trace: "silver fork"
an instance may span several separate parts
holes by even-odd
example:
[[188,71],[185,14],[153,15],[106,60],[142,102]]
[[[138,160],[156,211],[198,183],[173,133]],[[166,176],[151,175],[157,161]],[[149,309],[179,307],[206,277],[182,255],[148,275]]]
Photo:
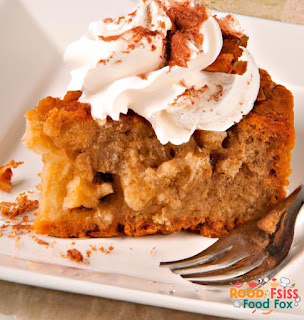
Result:
[[[304,200],[304,185],[299,187],[287,198],[273,207],[269,213],[261,219],[253,220],[237,228],[229,234],[222,237],[210,247],[203,251],[189,258],[181,260],[159,263],[163,267],[169,267],[173,272],[194,283],[205,285],[223,285],[246,281],[259,278],[267,280],[274,276],[283,266],[282,263],[289,251],[293,241],[295,222]],[[260,279],[260,285],[265,281]]]

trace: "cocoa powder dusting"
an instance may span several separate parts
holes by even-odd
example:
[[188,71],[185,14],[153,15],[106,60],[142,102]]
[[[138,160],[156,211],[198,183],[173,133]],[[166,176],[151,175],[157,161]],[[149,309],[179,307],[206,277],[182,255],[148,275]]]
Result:
[[207,20],[208,16],[206,7],[197,5],[196,4],[193,8],[188,1],[182,4],[175,3],[167,10],[167,14],[173,23],[174,27],[168,35],[167,40],[167,52],[168,62],[170,67],[177,65],[182,67],[186,67],[191,55],[191,52],[188,45],[190,41],[194,42],[198,48],[201,48],[203,41],[203,37],[199,31],[203,22]]
[[202,23],[208,19],[208,12],[206,6],[201,6],[197,4],[192,7],[189,1],[182,3],[178,3],[174,2],[171,7],[167,10],[167,14],[172,21],[177,25],[178,29],[184,32],[198,33]]
[[189,44],[189,38],[188,34],[182,33],[181,31],[177,31],[172,37],[171,42],[171,54],[169,64],[171,67],[175,65],[177,65],[183,67],[187,67],[187,63],[190,59],[191,53],[191,51],[188,44]]

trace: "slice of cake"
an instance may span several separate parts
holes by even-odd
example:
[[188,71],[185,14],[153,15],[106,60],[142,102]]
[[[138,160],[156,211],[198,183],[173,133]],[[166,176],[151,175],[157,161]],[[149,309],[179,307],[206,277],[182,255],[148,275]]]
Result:
[[244,35],[236,20],[230,15],[221,19],[212,16],[208,10],[194,1],[166,1],[148,0],[142,2],[136,11],[118,19],[109,19],[91,24],[87,35],[71,45],[66,51],[66,59],[73,71],[69,91],[63,100],[49,97],[41,101],[37,107],[27,113],[27,128],[23,140],[28,148],[41,155],[44,163],[40,208],[34,226],[36,232],[61,237],[107,237],[124,234],[134,236],[192,230],[206,236],[221,236],[238,225],[261,216],[274,204],[284,198],[290,172],[290,159],[295,137],[293,119],[293,96],[287,89],[274,83],[266,71],[258,69],[246,47],[248,38]]

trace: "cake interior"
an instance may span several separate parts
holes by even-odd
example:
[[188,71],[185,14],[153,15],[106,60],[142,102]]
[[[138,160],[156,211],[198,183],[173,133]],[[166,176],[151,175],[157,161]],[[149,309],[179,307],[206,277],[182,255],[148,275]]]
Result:
[[290,172],[290,159],[295,137],[293,121],[293,96],[287,89],[274,83],[266,71],[261,70],[261,88],[253,110],[238,123],[225,132],[196,131],[188,143],[178,146],[170,144],[162,145],[158,140],[149,122],[131,111],[116,121],[110,119],[99,121],[92,119],[89,105],[78,102],[81,92],[68,92],[63,100],[49,97],[41,101],[37,107],[27,113],[27,129],[23,140],[27,147],[41,155],[44,163],[41,198],[38,216],[33,227],[39,233],[62,237],[107,237],[119,235],[139,236],[160,233],[168,234],[182,230],[191,230],[210,237],[216,237],[227,233],[238,225],[261,216],[274,204],[284,198]]

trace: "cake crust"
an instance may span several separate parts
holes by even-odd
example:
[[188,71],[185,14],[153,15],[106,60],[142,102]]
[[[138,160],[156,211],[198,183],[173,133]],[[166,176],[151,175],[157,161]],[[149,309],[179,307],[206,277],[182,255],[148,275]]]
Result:
[[239,122],[225,132],[196,131],[188,143],[178,146],[160,144],[149,122],[132,112],[121,116],[120,121],[107,120],[98,122],[92,118],[89,105],[78,102],[81,92],[68,92],[63,100],[49,97],[41,101],[36,108],[27,112],[27,129],[23,140],[28,148],[42,155],[44,166],[42,177],[42,190],[39,213],[33,228],[39,233],[60,237],[108,237],[120,235],[139,236],[160,233],[167,234],[184,230],[194,231],[209,237],[216,237],[227,233],[238,225],[250,220],[263,216],[270,206],[284,198],[290,172],[291,151],[294,145],[295,137],[293,118],[293,96],[287,89],[274,83],[266,71],[260,69],[261,87],[254,109]]

